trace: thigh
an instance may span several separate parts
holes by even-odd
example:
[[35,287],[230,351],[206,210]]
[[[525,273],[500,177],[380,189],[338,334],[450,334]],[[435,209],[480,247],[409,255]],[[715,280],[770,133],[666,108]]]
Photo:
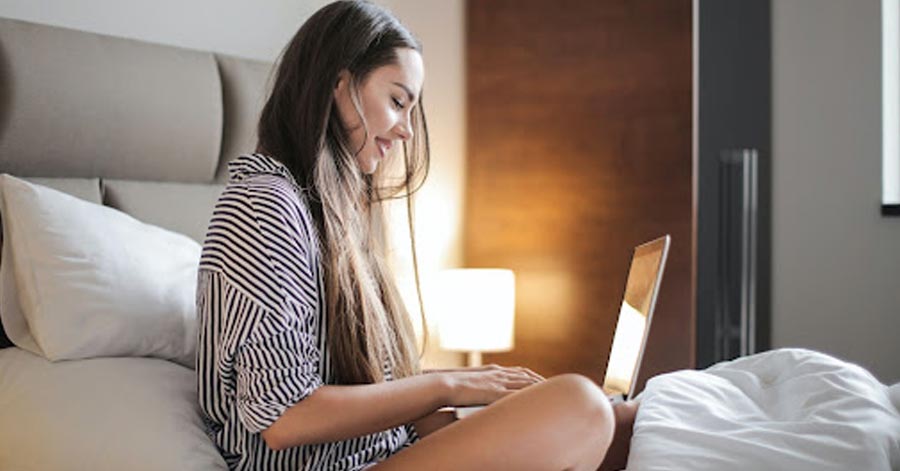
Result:
[[511,395],[468,417],[446,426],[372,468],[373,471],[398,471],[427,469],[431,471],[454,470],[536,470],[595,469],[601,462],[613,435],[613,415],[607,399],[595,385],[585,378],[574,375],[562,375],[530,387]]

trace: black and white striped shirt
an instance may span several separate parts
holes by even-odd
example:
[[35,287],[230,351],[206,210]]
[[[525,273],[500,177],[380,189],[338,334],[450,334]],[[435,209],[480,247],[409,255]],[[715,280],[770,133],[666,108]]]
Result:
[[307,195],[282,163],[261,154],[242,155],[229,164],[229,181],[216,204],[204,243],[198,277],[197,309],[199,326],[197,369],[199,401],[208,433],[232,470],[357,470],[392,455],[418,438],[410,425],[344,441],[300,446],[279,451],[269,449],[260,434],[287,410],[324,384],[334,384],[326,337],[325,297],[317,234],[308,206]]

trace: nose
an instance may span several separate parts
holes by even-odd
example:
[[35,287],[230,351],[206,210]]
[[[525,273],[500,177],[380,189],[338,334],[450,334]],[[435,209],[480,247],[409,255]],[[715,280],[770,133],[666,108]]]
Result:
[[411,139],[414,135],[410,121],[408,117],[397,125],[396,130],[399,139],[403,141],[407,141]]

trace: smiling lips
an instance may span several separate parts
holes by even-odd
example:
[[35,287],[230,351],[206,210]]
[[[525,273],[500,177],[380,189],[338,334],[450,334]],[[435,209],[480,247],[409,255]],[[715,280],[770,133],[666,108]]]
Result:
[[383,159],[392,146],[391,140],[390,141],[376,137],[375,140],[377,145],[379,149],[380,155]]

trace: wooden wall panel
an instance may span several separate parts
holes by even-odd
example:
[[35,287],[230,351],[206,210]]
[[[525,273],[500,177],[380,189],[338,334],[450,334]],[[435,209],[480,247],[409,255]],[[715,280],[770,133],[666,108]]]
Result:
[[667,232],[673,236],[673,244],[657,307],[642,377],[693,365],[692,250],[691,63],[691,0],[468,0],[467,5],[467,168],[464,257],[468,267],[506,267],[517,274],[517,322],[515,351],[485,356],[485,361],[528,366],[546,376],[575,371],[602,381],[633,247]]

